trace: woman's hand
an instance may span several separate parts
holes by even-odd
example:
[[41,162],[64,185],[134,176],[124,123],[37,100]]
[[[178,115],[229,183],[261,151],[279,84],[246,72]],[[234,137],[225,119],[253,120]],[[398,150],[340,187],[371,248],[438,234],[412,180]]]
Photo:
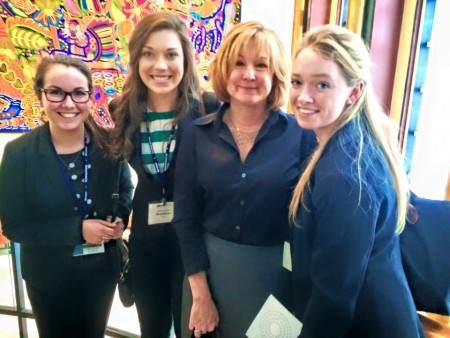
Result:
[[114,225],[114,234],[112,239],[118,239],[122,238],[125,227],[125,225],[122,219],[118,217],[117,216],[115,220],[112,224]]
[[[118,239],[122,238],[125,227],[125,225],[122,219],[118,217],[116,217],[114,221],[114,222],[111,223],[111,226],[114,230],[114,234],[112,238],[113,239]],[[109,222],[111,222],[112,218],[112,216],[107,216],[106,220]]]
[[203,334],[214,331],[219,322],[219,317],[217,309],[212,299],[207,281],[205,272],[200,272],[188,277],[192,293],[193,301],[190,315],[189,328],[190,330],[194,330],[194,336],[199,338]]
[[[109,241],[110,240],[115,238],[116,234],[117,228],[115,224],[104,220],[98,219],[87,219],[83,221],[82,228],[82,234],[84,239],[87,243],[94,244],[101,244]],[[121,227],[122,231],[123,233],[123,227]]]

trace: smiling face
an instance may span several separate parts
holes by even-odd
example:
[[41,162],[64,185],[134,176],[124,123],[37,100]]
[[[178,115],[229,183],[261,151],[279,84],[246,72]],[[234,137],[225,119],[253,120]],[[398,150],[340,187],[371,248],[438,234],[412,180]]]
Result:
[[157,99],[162,100],[176,101],[178,94],[178,87],[183,77],[184,71],[184,56],[181,42],[176,32],[171,30],[161,30],[150,34],[141,52],[141,56],[139,60],[139,74],[141,79],[148,89],[148,96],[150,102]]
[[330,136],[338,118],[346,107],[353,102],[359,95],[360,85],[349,86],[337,64],[311,48],[306,48],[299,53],[295,59],[292,70],[291,79],[290,102],[298,123],[302,128],[314,130],[319,140],[324,139]]
[[230,104],[239,104],[247,106],[260,106],[265,107],[272,87],[273,72],[269,67],[269,53],[265,51],[257,53],[254,42],[250,41],[240,52],[237,59],[231,69],[227,84],[227,90],[230,96]]
[[[90,112],[92,105],[92,99],[85,103],[75,103],[68,94],[62,102],[50,102],[42,91],[39,97],[42,106],[49,120],[51,130],[72,131],[83,128],[83,123],[87,118]],[[61,90],[67,92],[72,92],[77,90],[84,91],[89,91],[89,87],[88,80],[84,74],[80,72],[77,68],[60,64],[52,64],[48,69],[44,77],[43,84],[43,89],[50,89]]]

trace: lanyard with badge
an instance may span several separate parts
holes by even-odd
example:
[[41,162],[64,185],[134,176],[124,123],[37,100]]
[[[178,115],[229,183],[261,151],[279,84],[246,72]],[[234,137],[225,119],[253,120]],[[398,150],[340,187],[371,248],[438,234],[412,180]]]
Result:
[[[55,152],[60,171],[73,199],[77,206],[74,209],[80,213],[83,219],[87,219],[89,215],[89,206],[92,202],[88,195],[89,177],[88,173],[90,167],[88,153],[88,137],[86,131],[84,134],[84,146],[82,154],[83,155],[84,171],[84,177],[82,181],[83,185],[83,199],[79,198],[63,162],[59,155]],[[102,253],[105,251],[104,244],[97,245],[95,244],[85,243],[74,246],[73,256],[83,256],[85,255]]]
[[153,225],[157,224],[168,223],[172,221],[174,213],[174,205],[173,201],[167,201],[166,184],[166,175],[168,170],[169,164],[170,147],[176,130],[176,126],[172,125],[166,147],[164,157],[163,171],[160,170],[159,165],[153,145],[151,137],[150,128],[147,123],[148,138],[150,153],[153,163],[155,172],[154,176],[161,186],[163,199],[159,202],[150,202],[148,212],[148,224]]

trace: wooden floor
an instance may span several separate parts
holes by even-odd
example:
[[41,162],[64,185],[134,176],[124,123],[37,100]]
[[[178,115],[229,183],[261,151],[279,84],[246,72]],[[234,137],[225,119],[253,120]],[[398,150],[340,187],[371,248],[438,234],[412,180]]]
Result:
[[444,316],[436,314],[419,311],[419,315],[422,325],[424,329],[426,338],[450,338],[450,316]]

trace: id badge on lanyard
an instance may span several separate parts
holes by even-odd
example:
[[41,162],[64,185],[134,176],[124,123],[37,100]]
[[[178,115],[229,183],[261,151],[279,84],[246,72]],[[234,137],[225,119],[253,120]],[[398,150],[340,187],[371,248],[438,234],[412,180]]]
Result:
[[75,257],[78,256],[82,256],[96,254],[100,254],[105,252],[105,248],[104,244],[100,244],[98,245],[85,243],[87,244],[82,244],[75,246],[74,250],[72,255]]
[[171,222],[173,220],[174,212],[174,202],[168,202],[160,201],[162,202],[149,203],[148,212],[148,225],[152,225]]
[[167,201],[166,196],[166,174],[168,169],[169,161],[170,146],[172,141],[173,136],[175,132],[175,125],[173,125],[171,129],[170,135],[167,144],[165,153],[163,171],[161,172],[156,156],[151,138],[150,130],[148,130],[148,137],[150,152],[152,157],[155,170],[155,177],[160,184],[162,189],[163,200],[159,202],[150,202],[148,209],[148,225],[153,225],[157,224],[168,223],[173,220],[174,212],[174,201]]

